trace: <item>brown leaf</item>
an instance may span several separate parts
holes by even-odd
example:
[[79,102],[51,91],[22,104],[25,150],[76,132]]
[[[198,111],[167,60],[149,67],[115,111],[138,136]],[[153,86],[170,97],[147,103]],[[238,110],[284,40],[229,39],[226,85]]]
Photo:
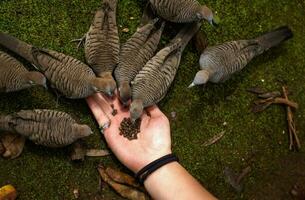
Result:
[[204,50],[205,50],[208,45],[208,39],[206,33],[202,31],[198,31],[193,38],[193,40],[192,40],[196,48],[196,49],[200,55]]
[[261,94],[258,95],[259,98],[267,99],[270,98],[274,98],[282,96],[280,95],[282,94],[278,91],[273,91],[275,92],[269,92]]
[[5,149],[5,151],[2,155],[3,157],[11,159],[17,158],[22,152],[24,147],[25,141],[25,137],[22,136],[18,134],[12,133],[8,133],[2,133],[1,136],[1,141]]
[[2,155],[5,151],[5,149],[0,139],[0,155]]
[[211,138],[206,142],[202,145],[204,146],[209,146],[217,142],[218,141],[224,136],[225,132],[226,131],[224,131],[220,132],[219,134],[217,134]]
[[261,88],[257,87],[250,87],[252,88],[248,88],[247,91],[251,93],[257,94],[261,94],[265,93],[265,90]]
[[86,146],[84,142],[80,140],[76,141],[72,146],[72,149],[70,155],[71,160],[74,161],[84,161],[86,154],[87,151]]
[[102,157],[110,155],[110,152],[108,150],[96,149],[88,149],[86,152],[86,156],[91,157]]
[[114,169],[107,167],[106,170],[107,175],[116,182],[123,184],[124,184],[137,188],[141,187],[140,186],[137,182],[133,177],[129,175]]
[[254,113],[262,112],[263,111],[268,108],[271,104],[272,103],[266,103],[264,104],[256,104],[252,106],[252,110],[250,110]]
[[17,192],[15,188],[11,185],[6,185],[0,188],[0,200],[15,200],[17,197]]
[[108,176],[104,167],[100,165],[99,164],[98,170],[100,175],[104,181],[108,184],[119,194],[123,197],[130,200],[146,200],[150,198],[144,193],[132,188],[122,184],[118,183],[117,183]]

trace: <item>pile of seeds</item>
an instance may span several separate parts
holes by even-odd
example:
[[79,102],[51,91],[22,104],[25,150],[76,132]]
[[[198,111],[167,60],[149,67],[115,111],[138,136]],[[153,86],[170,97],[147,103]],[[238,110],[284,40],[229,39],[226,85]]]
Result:
[[129,140],[137,139],[137,136],[140,131],[141,119],[137,119],[133,124],[130,118],[124,118],[121,123],[120,126],[119,131],[120,129],[120,135],[124,136],[125,137]]

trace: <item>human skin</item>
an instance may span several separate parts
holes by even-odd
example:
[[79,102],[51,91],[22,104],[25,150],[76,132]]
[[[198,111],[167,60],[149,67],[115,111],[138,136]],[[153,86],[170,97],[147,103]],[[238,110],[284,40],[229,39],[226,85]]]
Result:
[[[129,109],[122,106],[117,97],[111,98],[98,94],[96,94],[86,99],[87,102],[100,127],[102,127],[107,124],[110,125],[102,131],[107,143],[113,152],[122,163],[133,172],[136,173],[149,163],[165,155],[172,153],[171,146],[170,126],[167,117],[161,112],[157,106],[153,106],[146,109],[141,118],[141,123],[140,132],[136,140],[129,140],[118,133],[120,133],[119,129],[121,121],[125,118],[130,117]],[[145,188],[154,199],[179,199],[215,199],[206,189],[177,162],[173,162],[163,166],[148,176],[144,183]],[[111,104],[118,110],[117,114],[113,117]]]

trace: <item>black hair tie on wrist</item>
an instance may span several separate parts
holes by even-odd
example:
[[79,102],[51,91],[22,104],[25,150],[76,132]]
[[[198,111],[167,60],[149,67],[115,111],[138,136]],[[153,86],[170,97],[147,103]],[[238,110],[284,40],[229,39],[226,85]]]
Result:
[[161,167],[171,162],[178,161],[179,161],[177,157],[173,154],[168,154],[152,162],[144,167],[137,173],[136,172],[135,178],[140,182],[138,183],[143,184],[147,177],[152,173]]

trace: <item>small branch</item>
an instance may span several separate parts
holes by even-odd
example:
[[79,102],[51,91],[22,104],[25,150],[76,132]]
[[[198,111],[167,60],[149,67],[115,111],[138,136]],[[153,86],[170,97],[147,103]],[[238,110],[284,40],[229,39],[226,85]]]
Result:
[[297,109],[298,109],[298,104],[296,102],[290,101],[290,100],[278,97],[274,99],[272,103],[277,104],[284,104],[292,108]]
[[[295,123],[293,117],[293,113],[291,108],[288,104],[286,109],[287,113],[288,129],[289,134],[289,138],[290,142],[289,149],[292,150],[294,146],[295,146],[298,151],[301,147],[301,145],[298,136],[296,132]],[[282,87],[284,98],[288,101],[289,101],[288,96],[288,90],[286,86],[284,86]]]

